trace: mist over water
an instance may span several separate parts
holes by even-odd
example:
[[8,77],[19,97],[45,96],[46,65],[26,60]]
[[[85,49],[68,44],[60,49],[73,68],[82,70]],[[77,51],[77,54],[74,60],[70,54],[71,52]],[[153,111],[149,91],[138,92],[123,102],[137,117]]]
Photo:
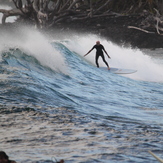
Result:
[[[163,90],[163,66],[162,49],[154,50],[156,51],[127,48],[114,44],[110,41],[92,34],[62,33],[44,33],[33,28],[25,27],[19,27],[16,29],[7,30],[9,29],[0,30],[0,88],[0,150],[6,151],[10,158],[23,163],[52,163],[53,158],[64,159],[66,163],[97,162],[116,163],[114,162],[127,163],[135,162],[140,163],[151,163],[156,161],[147,151],[152,150],[157,156],[162,157],[163,141],[163,102],[162,98]],[[95,49],[85,57],[84,56],[94,45],[98,39],[103,44],[111,59],[105,57],[110,66],[120,68],[137,70],[137,72],[132,74],[120,75],[114,74],[104,70],[96,68],[95,61]],[[106,66],[100,58],[100,67]]]

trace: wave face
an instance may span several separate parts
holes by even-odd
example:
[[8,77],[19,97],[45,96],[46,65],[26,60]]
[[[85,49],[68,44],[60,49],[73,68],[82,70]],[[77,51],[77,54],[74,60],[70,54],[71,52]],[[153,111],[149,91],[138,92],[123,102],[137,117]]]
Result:
[[[123,162],[127,163],[132,162],[153,162],[154,158],[148,154],[148,150],[153,150],[159,157],[163,146],[163,103],[162,99],[163,87],[163,66],[162,49],[141,51],[118,46],[109,41],[90,34],[86,35],[77,33],[61,34],[54,33],[54,35],[43,34],[36,30],[25,27],[11,30],[1,30],[0,47],[0,88],[0,143],[1,145],[0,150],[6,151],[12,158],[19,162],[53,162],[53,157],[60,159],[64,159],[68,162]],[[110,66],[137,70],[135,74],[122,75],[118,75],[96,68],[94,62],[95,50],[85,57],[82,56],[88,52],[99,38],[112,59],[107,59]],[[100,59],[100,66],[105,66],[103,62]]]

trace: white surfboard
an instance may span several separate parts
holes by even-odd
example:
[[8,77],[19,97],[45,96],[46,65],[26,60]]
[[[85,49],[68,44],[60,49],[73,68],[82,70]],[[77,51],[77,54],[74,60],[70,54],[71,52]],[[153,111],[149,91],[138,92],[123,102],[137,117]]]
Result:
[[117,68],[113,68],[111,67],[109,71],[107,67],[100,67],[100,69],[103,69],[108,71],[109,72],[117,74],[131,74],[137,72],[137,70],[131,69],[127,69]]

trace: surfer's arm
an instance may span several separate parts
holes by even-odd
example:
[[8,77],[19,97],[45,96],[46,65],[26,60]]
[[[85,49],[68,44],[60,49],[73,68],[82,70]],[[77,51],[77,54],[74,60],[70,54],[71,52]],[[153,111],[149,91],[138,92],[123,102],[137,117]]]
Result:
[[106,50],[104,49],[103,49],[106,54],[108,57],[109,58],[111,58],[108,54]]
[[88,51],[89,52],[84,55],[84,56],[88,55],[94,48],[94,46],[92,49]]

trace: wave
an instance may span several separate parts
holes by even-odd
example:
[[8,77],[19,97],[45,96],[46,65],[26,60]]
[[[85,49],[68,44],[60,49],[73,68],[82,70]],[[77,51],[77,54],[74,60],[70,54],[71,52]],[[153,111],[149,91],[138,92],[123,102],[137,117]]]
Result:
[[[50,162],[51,156],[60,156],[64,159],[72,162],[83,161],[83,151],[87,145],[88,149],[84,155],[85,162],[89,162],[90,158],[101,158],[97,161],[116,160],[120,156],[122,162],[130,157],[129,162],[142,158],[141,161],[145,159],[151,161],[152,159],[148,157],[143,157],[144,153],[138,156],[132,155],[142,149],[145,151],[154,146],[155,150],[160,148],[160,142],[162,142],[162,126],[163,120],[162,115],[162,108],[163,104],[162,97],[163,87],[162,66],[161,57],[154,55],[155,51],[143,52],[138,49],[127,48],[118,46],[107,40],[91,34],[84,35],[80,35],[76,33],[60,34],[61,36],[54,34],[49,35],[27,27],[21,27],[14,29],[1,31],[0,46],[0,54],[1,58],[0,63],[0,88],[0,106],[2,135],[2,139],[1,143],[5,150],[9,151],[15,149],[15,153],[20,152],[21,158],[15,158],[23,161],[21,162]],[[84,58],[83,56],[94,44],[99,38],[112,58],[107,60],[111,67],[116,67],[134,69],[139,70],[135,74],[121,76],[96,68],[94,61],[95,50]],[[65,152],[65,145],[69,152],[69,157]],[[100,66],[105,66],[103,62],[100,59]],[[126,138],[123,145],[121,139]],[[101,154],[101,148],[106,150]],[[8,145],[13,148],[7,149]],[[40,142],[43,147],[40,149]],[[147,141],[147,136],[151,141]],[[159,49],[160,54],[163,51]],[[158,139],[157,142],[152,140]],[[98,141],[102,143],[94,143]],[[4,136],[9,134],[9,137]],[[108,155],[106,159],[106,152]],[[107,141],[112,139],[113,141]]]
[[[97,40],[100,40],[111,57],[111,59],[106,58],[108,62],[111,67],[115,67],[129,69],[136,69],[137,73],[131,75],[127,75],[127,77],[137,80],[147,81],[162,82],[163,80],[163,73],[162,75],[163,68],[163,64],[157,63],[154,59],[154,55],[150,56],[138,49],[133,49],[130,47],[127,48],[116,45],[111,42],[107,40],[91,34],[85,35],[81,35],[74,33],[70,33],[69,36],[65,36],[68,37],[61,40],[54,36],[52,41],[50,36],[45,35],[34,29],[29,28],[25,27],[19,27],[18,29],[9,31],[1,31],[2,35],[0,39],[0,46],[1,52],[12,48],[15,49],[20,49],[24,53],[29,56],[31,56],[38,60],[42,65],[50,68],[55,71],[59,71],[68,75],[68,71],[71,65],[67,65],[68,58],[65,56],[72,53],[76,64],[75,67],[78,67],[79,64],[87,61],[91,65],[95,66],[94,60],[95,56],[95,51],[92,51],[89,55],[84,58],[83,55],[91,49]],[[100,61],[100,66],[105,66],[101,59]],[[80,61],[76,60],[80,57]],[[79,67],[81,69],[84,67]]]
[[12,48],[13,49],[19,49],[24,53],[35,58],[44,66],[46,66],[54,70],[58,70],[66,73],[64,57],[61,55],[59,51],[55,50],[55,49],[51,44],[47,38],[38,31],[34,29],[32,29],[32,30],[26,27],[19,27],[19,29],[7,31],[1,31],[2,33],[0,40],[0,46],[1,52],[3,52]]
[[[133,49],[130,47],[126,48],[126,47],[116,45],[106,39],[100,38],[98,36],[89,34],[91,35],[83,36],[75,36],[69,40],[70,41],[64,43],[70,50],[82,56],[92,48],[96,41],[100,39],[106,50],[109,54],[111,58],[111,60],[106,57],[110,67],[115,67],[127,69],[134,69],[138,72],[131,75],[127,75],[127,77],[137,80],[153,82],[163,82],[163,73],[162,75],[163,67],[163,62],[159,62],[162,58],[156,61],[155,58],[155,51],[150,51],[149,53],[145,53],[139,49]],[[95,51],[92,51],[85,59],[87,60],[94,65],[95,61],[94,62]],[[101,59],[100,64],[101,66],[105,66]]]
[[[135,80],[134,83],[138,80],[151,82],[163,82],[163,77],[162,73],[163,69],[163,65],[155,60],[153,55],[147,55],[138,49],[126,48],[118,46],[109,41],[106,40],[95,35],[87,34],[89,35],[78,35],[74,33],[70,33],[69,36],[63,37],[59,40],[60,37],[51,36],[48,34],[43,34],[37,30],[26,27],[21,27],[8,31],[3,31],[0,40],[1,66],[0,70],[2,79],[0,85],[4,87],[4,91],[2,88],[2,103],[22,103],[26,104],[30,102],[42,106],[51,106],[60,107],[65,106],[65,100],[67,107],[78,107],[81,100],[87,101],[87,97],[80,93],[88,90],[83,90],[83,86],[86,86],[94,84],[98,88],[93,88],[95,92],[99,94],[98,89],[102,85],[109,87],[113,92],[111,85],[118,84],[116,89],[122,89],[123,85],[119,84],[123,81],[130,84],[130,79]],[[95,55],[95,50],[85,57],[82,56],[91,49],[95,42],[99,39],[111,57],[111,59],[106,59],[111,67],[115,67],[132,69],[136,69],[138,71],[133,74],[123,76],[112,74],[96,68],[94,61]],[[83,109],[87,108],[87,103],[83,103],[82,106]],[[100,66],[105,66],[101,59],[100,61]],[[90,92],[89,96],[92,98]]]

